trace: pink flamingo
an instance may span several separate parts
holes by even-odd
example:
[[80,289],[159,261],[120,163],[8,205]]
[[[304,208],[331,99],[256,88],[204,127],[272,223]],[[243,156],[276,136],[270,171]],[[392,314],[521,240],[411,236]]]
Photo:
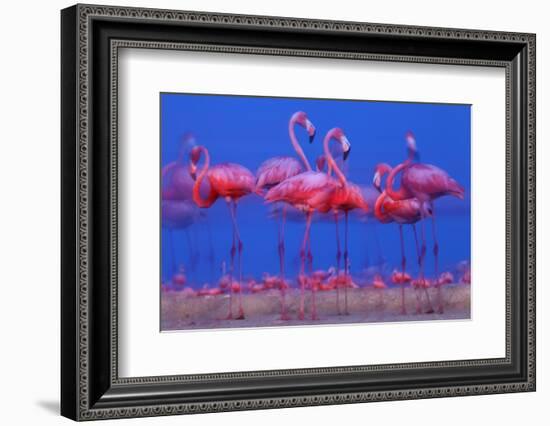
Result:
[[[435,264],[435,277],[439,275],[438,255],[439,251],[439,247],[436,234],[435,217],[433,205],[433,201],[439,197],[447,195],[454,196],[460,199],[464,199],[464,189],[452,178],[443,170],[433,165],[421,163],[412,163],[418,154],[414,135],[409,131],[406,136],[408,151],[408,158],[392,170],[389,175],[386,184],[386,191],[388,196],[394,200],[398,201],[410,198],[417,198],[420,202],[429,204],[431,208],[432,226],[432,230],[434,241],[433,249]],[[424,221],[422,220],[422,239],[421,256],[422,261],[421,272],[421,279],[424,279],[423,262],[426,251]],[[401,186],[398,191],[393,189],[393,183],[398,173],[402,172],[401,181]],[[425,209],[421,209],[421,214],[423,220],[426,216]],[[441,291],[439,287],[438,292]]]
[[[289,122],[288,129],[291,142],[296,153],[302,162],[303,166],[296,158],[287,156],[270,158],[262,163],[258,169],[257,174],[256,187],[258,191],[272,188],[287,179],[303,172],[305,167],[306,171],[311,171],[311,167],[297,139],[295,132],[295,125],[299,125],[307,130],[311,143],[315,135],[315,128],[307,116],[305,112],[299,111],[292,115]],[[285,282],[284,265],[285,248],[284,241],[284,230],[286,215],[286,208],[284,205],[281,212],[281,219],[278,238],[278,250],[280,266],[280,278],[281,282]],[[285,294],[285,288],[281,285],[281,319],[285,320],[289,318],[286,311]]]
[[[323,213],[330,211],[334,212],[334,217],[336,229],[337,255],[337,266],[336,273],[339,274],[340,251],[340,244],[338,224],[338,213],[343,211],[345,219],[344,254],[344,274],[347,278],[349,274],[348,232],[348,216],[350,211],[357,209],[367,212],[369,208],[367,203],[363,196],[363,192],[360,187],[348,181],[344,174],[336,162],[329,148],[330,139],[343,140],[343,161],[347,159],[351,147],[346,137],[340,128],[333,128],[327,134],[324,140],[324,156],[328,165],[328,170],[327,174],[330,176],[333,170],[340,184],[330,189],[328,189],[330,196],[325,203],[317,206],[318,210]],[[345,300],[344,314],[348,315],[348,286],[344,286]],[[339,291],[337,286],[337,307],[338,313],[340,313],[339,298]],[[322,165],[318,161],[318,166]]]
[[[177,159],[169,163],[162,168],[161,173],[162,225],[170,221],[171,226],[166,226],[169,230],[169,234],[173,271],[175,271],[175,255],[173,241],[173,229],[185,229],[189,251],[192,272],[198,260],[198,251],[195,251],[187,228],[199,218],[195,213],[196,206],[192,203],[192,190],[194,183],[187,168],[184,164],[184,158],[190,150],[195,144],[195,138],[190,132],[183,135]],[[175,222],[177,222],[177,226],[172,226]],[[190,217],[194,220],[189,221]]]
[[378,289],[386,289],[387,287],[381,275],[378,274],[377,273],[373,279],[373,285],[372,283],[373,288]]
[[[189,168],[190,174],[195,181],[192,192],[193,200],[199,208],[210,208],[220,196],[225,199],[229,209],[233,227],[233,241],[230,252],[231,260],[230,274],[234,272],[234,260],[236,251],[238,250],[239,284],[242,280],[242,255],[243,245],[240,236],[237,223],[237,204],[240,198],[255,191],[255,182],[254,175],[247,169],[240,165],[232,163],[223,163],[210,167],[210,156],[208,150],[202,146],[195,146],[190,153],[190,163]],[[200,192],[201,184],[206,177],[210,185],[208,195],[204,199]],[[237,319],[244,319],[244,312],[242,306],[242,297],[239,291],[239,305]],[[228,320],[233,318],[232,309],[233,292],[230,287],[229,308]],[[197,176],[197,164],[204,153],[205,160],[204,165]]]
[[[308,247],[312,217],[314,211],[328,204],[329,199],[332,197],[333,190],[339,186],[339,182],[327,174],[319,171],[308,171],[289,178],[279,184],[268,190],[264,197],[267,203],[280,202],[284,202],[306,213],[306,225],[300,251],[300,256],[301,262],[298,280],[300,284],[300,304],[298,318],[304,319],[304,290],[306,282],[305,268],[306,258],[306,250]],[[350,147],[349,142],[343,133],[340,129],[332,129],[325,137],[324,145],[328,148],[328,142],[333,138],[342,145],[345,157]],[[311,313],[312,319],[317,319],[315,296],[315,292],[312,285],[312,308]],[[312,264],[312,257],[311,252],[308,252],[308,259],[311,270]]]
[[172,281],[175,286],[182,287],[186,284],[187,280],[185,273],[185,268],[182,266],[180,266],[178,273],[177,273],[173,276]]
[[[391,167],[385,163],[381,163],[376,166],[373,185],[381,192],[375,203],[375,217],[382,223],[396,222],[399,226],[400,243],[401,251],[401,274],[404,278],[406,274],[406,260],[404,244],[403,229],[403,224],[410,224],[413,230],[418,255],[419,249],[416,228],[415,224],[422,219],[422,211],[426,209],[427,216],[431,214],[430,206],[424,206],[415,198],[410,198],[396,201],[387,196],[386,191],[381,191],[381,182],[384,176],[392,171]],[[406,314],[405,303],[405,283],[403,282],[401,286],[401,314]],[[433,312],[429,295],[426,290],[427,299],[430,307],[429,310]],[[420,313],[420,302],[417,294],[417,313]]]
[[183,136],[177,159],[163,167],[161,171],[162,185],[161,195],[163,200],[191,200],[194,183],[184,162],[186,155],[195,145],[195,138],[191,133],[187,133]]
[[317,291],[325,291],[331,289],[333,289],[332,285],[328,285],[327,280],[332,277],[335,271],[336,270],[332,267],[327,270],[328,271],[322,270],[316,270],[310,273],[310,275],[306,283],[306,287],[313,288]]
[[438,291],[438,300],[437,300],[439,312],[443,312],[443,302],[442,287],[446,285],[454,283],[454,276],[450,271],[445,271],[440,274],[440,276],[436,278],[434,284]]
[[400,272],[396,270],[394,270],[391,275],[391,281],[395,284],[410,283],[412,279],[412,277],[407,273]]
[[[337,278],[338,279],[334,281],[336,290],[336,301],[337,311],[338,315],[341,315],[340,304],[340,288],[341,286],[338,280],[342,280],[345,281],[345,277],[340,277],[340,273],[341,255],[342,257],[341,249],[339,227],[339,214],[338,210],[334,210],[333,214],[334,218],[335,227],[336,235],[336,266],[335,273]],[[326,173],[330,176],[332,176],[332,168],[330,164],[328,164],[326,156],[324,154],[317,157],[316,162],[316,167],[317,171],[324,172],[326,167],[327,169]]]

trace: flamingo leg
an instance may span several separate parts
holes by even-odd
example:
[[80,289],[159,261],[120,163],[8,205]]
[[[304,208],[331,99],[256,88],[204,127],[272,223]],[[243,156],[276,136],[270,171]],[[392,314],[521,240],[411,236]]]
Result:
[[437,291],[437,297],[438,313],[442,314],[444,310],[443,306],[442,287],[438,281],[439,279],[439,261],[438,257],[439,253],[439,246],[436,232],[435,211],[432,203],[432,234],[434,241],[433,249],[434,259],[434,268]]
[[377,257],[376,260],[378,266],[381,266],[385,261],[381,247],[376,224],[375,223],[372,229],[373,232],[372,232],[375,244]]
[[316,307],[316,293],[317,287],[316,289],[315,284],[313,281],[313,258],[311,248],[311,224],[308,231],[308,240],[307,244],[308,248],[307,256],[308,266],[308,272],[311,285],[312,298],[311,301],[311,319],[314,320],[318,319]]
[[[399,224],[400,243],[401,249],[401,254],[402,258],[401,259],[402,277],[404,278],[405,276],[406,260],[404,244],[403,225]],[[401,314],[406,315],[405,302],[405,283],[401,281]]]
[[285,252],[284,235],[286,216],[286,206],[282,206],[281,218],[278,236],[278,249],[280,268],[280,279],[284,281],[285,273],[285,267],[284,262]]
[[311,225],[308,231],[307,252],[307,272],[309,273],[310,277],[313,271],[313,259],[311,247]]
[[281,304],[281,311],[280,320],[288,320],[289,317],[286,311],[286,305],[285,296],[286,292],[285,283],[285,269],[284,264],[285,252],[284,235],[286,216],[286,206],[283,205],[282,210],[281,217],[281,221],[279,235],[279,245],[278,243],[280,266],[280,282]]
[[[371,266],[370,260],[369,249],[368,244],[365,244],[364,249],[365,250],[364,257],[364,268],[369,268],[367,267]],[[365,241],[368,241],[368,237],[370,237],[370,228],[372,227],[372,223],[371,222],[367,222],[365,228],[364,226],[366,238],[365,236]]]
[[430,298],[429,293],[426,286],[423,286],[424,290],[428,303],[429,309],[425,312],[429,314],[434,313],[434,311],[432,303]]
[[196,227],[192,227],[190,233],[191,233],[192,247],[193,248],[192,255],[192,262],[191,264],[193,272],[196,272],[197,268],[197,266],[200,260],[200,256],[199,245],[197,239],[198,235]]
[[[228,315],[226,319],[230,320],[234,318],[232,313],[233,309],[233,282],[234,264],[234,260],[236,252],[236,243],[234,222],[232,222],[232,245],[230,251],[230,256],[229,279],[228,289],[229,291],[229,311]],[[227,200],[228,207],[230,211],[231,217],[233,217],[233,212],[231,202]]]
[[[240,287],[242,283],[242,257],[243,245],[241,240],[237,222],[237,203],[233,199],[232,206],[232,217],[235,235],[237,242],[238,266],[238,283]],[[245,319],[242,303],[242,288],[239,287],[238,298],[238,314],[236,319]]]
[[435,277],[438,278],[439,276],[439,246],[437,237],[436,232],[435,212],[433,204],[432,205],[432,234],[434,241],[433,249],[434,259],[434,267]]
[[[420,265],[420,248],[419,246],[417,233],[416,226],[417,225],[413,224],[412,225],[415,242],[417,257],[418,264]],[[416,298],[416,313],[419,314],[421,313],[421,296],[419,293],[419,289],[415,286],[414,291]]]
[[173,237],[173,230],[169,228],[168,232],[169,236],[169,243],[171,255],[171,266],[172,272],[171,270],[171,275],[175,274],[177,270],[177,265]]
[[424,265],[426,253],[426,248],[425,225],[425,216],[423,211],[421,214],[421,248],[420,257],[421,261],[420,270],[420,277],[428,303],[428,309],[425,313],[433,313],[434,311],[433,306],[430,299],[426,284],[426,281],[424,273]]
[[421,224],[421,242],[419,258],[419,276],[421,280],[425,280],[424,269],[424,262],[426,253],[426,249],[425,228],[424,216],[422,213]]
[[185,228],[185,237],[188,251],[188,255],[186,268],[189,272],[189,276],[194,279],[196,278],[194,271],[196,269],[193,267],[194,259],[194,251],[193,244],[189,228]]
[[[334,211],[334,217],[336,233],[336,276],[338,280],[340,274],[340,270],[341,250],[340,245],[339,228],[338,215],[338,211]],[[336,282],[336,296],[337,314],[341,316],[339,297],[339,284],[340,283]]]
[[307,247],[310,225],[311,227],[312,212],[308,211],[306,214],[306,226],[302,243],[300,253],[301,264],[300,267],[300,274],[299,278],[300,284],[300,302],[298,318],[302,320],[304,319],[304,296],[305,278],[306,280],[305,271],[306,251]]
[[344,300],[344,314],[349,316],[348,305],[348,288],[349,266],[348,240],[348,212],[346,209],[345,214],[345,225],[344,248],[344,267],[345,275]]
[[210,269],[210,275],[212,283],[214,281],[215,261],[215,256],[213,244],[212,239],[212,234],[210,222],[206,218],[206,223],[208,239],[209,249],[209,253],[208,257]]

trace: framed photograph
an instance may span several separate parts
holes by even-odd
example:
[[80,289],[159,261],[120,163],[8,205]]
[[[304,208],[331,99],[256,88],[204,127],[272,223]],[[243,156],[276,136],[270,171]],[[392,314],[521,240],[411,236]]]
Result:
[[84,5],[77,5],[61,11],[62,46],[62,372],[61,413],[74,420],[149,416],[527,391],[535,391],[535,35],[517,33]]

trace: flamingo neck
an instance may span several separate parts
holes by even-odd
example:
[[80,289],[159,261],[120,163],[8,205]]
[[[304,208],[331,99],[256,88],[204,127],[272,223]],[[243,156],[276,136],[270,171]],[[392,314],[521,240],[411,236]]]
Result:
[[334,131],[329,131],[325,137],[324,142],[324,150],[325,156],[327,160],[327,164],[329,175],[332,169],[340,181],[342,185],[346,185],[347,181],[346,177],[341,171],[333,157],[331,153],[329,148],[329,144],[330,140],[334,137]]
[[207,208],[211,206],[215,201],[217,199],[217,195],[211,185],[208,196],[205,200],[201,195],[200,190],[202,182],[208,171],[210,161],[210,157],[207,149],[203,147],[199,147],[201,153],[204,153],[205,157],[205,162],[203,167],[200,171],[193,187],[193,193],[192,191],[193,201],[201,208]]
[[332,176],[332,167],[330,163],[327,163],[327,172],[328,176]]
[[326,172],[328,176],[332,176],[332,168],[330,164],[325,160],[325,163],[322,167],[320,167],[318,166],[317,168],[319,172],[324,172],[325,168],[325,164],[327,169],[327,172]]
[[401,185],[398,190],[393,190],[393,185],[396,175],[410,165],[412,161],[411,158],[409,158],[391,170],[386,183],[386,189],[385,191],[390,198],[394,200],[404,200],[411,197],[406,189]]
[[289,134],[291,142],[295,151],[300,158],[308,172],[312,170],[312,169],[299,143],[295,134],[295,130],[296,118],[292,117],[289,122]]
[[377,197],[374,208],[374,212],[375,216],[380,222],[385,223],[391,222],[391,219],[389,215],[384,211],[383,206],[387,196],[386,191],[384,191]]

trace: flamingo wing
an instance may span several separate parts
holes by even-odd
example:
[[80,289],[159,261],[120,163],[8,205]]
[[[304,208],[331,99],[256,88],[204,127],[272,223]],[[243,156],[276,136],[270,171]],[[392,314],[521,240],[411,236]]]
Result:
[[199,219],[199,213],[198,209],[194,203],[190,201],[162,200],[161,208],[162,216],[162,227],[173,229],[181,229],[186,228]]
[[428,196],[431,200],[445,195],[451,195],[461,199],[464,199],[464,189],[452,178],[443,170],[434,165],[426,164],[413,164],[404,171],[402,178],[403,184],[414,192],[417,197]]
[[335,180],[323,172],[308,171],[287,179],[270,189],[265,196],[265,201],[270,202],[283,201],[296,206],[305,206],[310,208],[314,208],[328,199],[330,195],[330,190],[334,189],[337,184]]
[[353,183],[348,181],[347,186],[346,184],[348,204],[351,209],[360,209],[366,212],[370,211],[369,210],[369,206],[367,200],[364,198],[362,189],[357,185]]
[[194,182],[187,169],[184,165],[176,162],[172,162],[162,168],[161,174],[162,180],[162,198],[172,200],[188,200],[192,198],[192,190]]
[[208,177],[211,185],[217,193],[224,197],[230,197],[237,198],[249,194],[255,190],[255,179],[253,174],[246,168],[238,164],[230,163],[222,163],[211,167],[208,172]]
[[286,156],[287,157],[277,157],[271,158],[263,162],[258,169],[256,175],[257,177],[256,188],[270,188],[289,178],[294,176],[302,172],[303,168],[299,161],[295,158]]
[[396,222],[402,224],[411,224],[415,223],[421,219],[421,203],[415,198],[395,201],[388,198],[384,204],[384,209],[392,218]]

